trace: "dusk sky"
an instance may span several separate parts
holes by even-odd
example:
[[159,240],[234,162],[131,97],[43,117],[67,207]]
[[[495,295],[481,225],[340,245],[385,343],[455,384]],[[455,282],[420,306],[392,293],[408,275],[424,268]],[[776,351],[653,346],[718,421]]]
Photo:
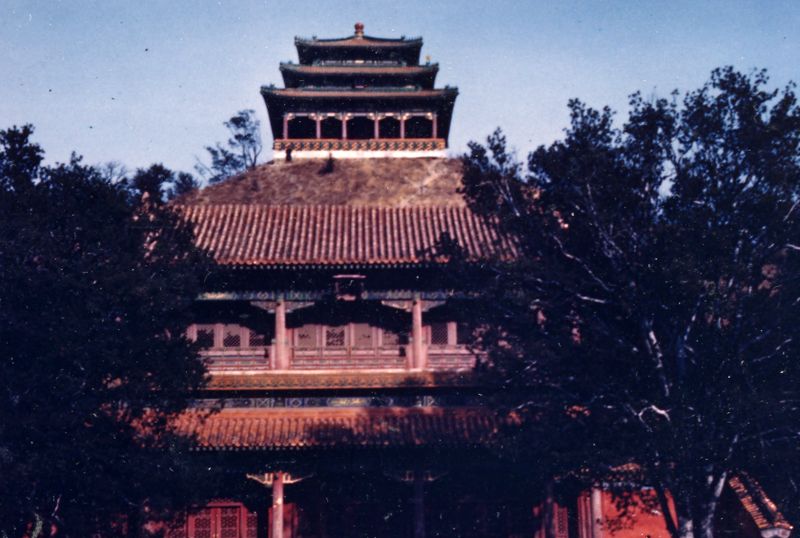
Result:
[[645,96],[665,97],[675,88],[683,92],[700,87],[714,68],[732,64],[739,71],[767,68],[774,88],[800,79],[800,3],[796,0],[731,1],[721,0],[624,1],[582,0],[501,1],[450,0],[438,2],[383,0],[256,1],[0,0],[0,129],[31,122],[36,128],[33,140],[45,148],[48,163],[67,161],[72,150],[83,155],[89,164],[119,161],[132,170],[159,162],[172,169],[192,172],[197,157],[206,160],[205,146],[228,138],[222,123],[241,109],[256,109],[266,149],[261,161],[270,161],[272,140],[259,87],[273,83],[282,88],[279,61],[297,61],[294,36],[326,38],[352,36],[354,23],[363,22],[366,35],[381,37],[424,37],[422,56],[440,64],[436,87],[455,86],[459,88],[450,136],[450,155],[465,153],[468,140],[482,140],[500,125],[522,160],[535,147],[558,140],[568,122],[567,100],[576,97],[595,107],[612,106],[620,122],[626,118],[628,95],[639,89]]

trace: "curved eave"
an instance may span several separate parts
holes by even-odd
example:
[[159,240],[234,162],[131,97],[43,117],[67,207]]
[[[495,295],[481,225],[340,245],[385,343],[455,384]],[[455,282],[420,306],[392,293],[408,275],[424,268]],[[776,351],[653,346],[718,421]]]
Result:
[[327,40],[304,40],[296,39],[295,43],[298,53],[299,62],[304,65],[311,65],[316,60],[330,60],[334,59],[359,60],[402,61],[410,65],[418,64],[423,40],[384,40],[370,37],[358,38],[354,37],[349,39]]
[[433,72],[438,72],[438,64],[434,64],[421,66],[389,66],[370,64],[342,65],[332,66],[334,65],[300,65],[292,63],[280,63],[280,71],[291,71],[300,73],[317,74],[349,74],[360,75],[389,74],[401,74],[410,75]]
[[428,90],[389,90],[373,89],[361,90],[355,89],[349,90],[329,90],[315,89],[311,90],[289,89],[276,89],[262,87],[262,95],[302,100],[310,99],[317,100],[323,99],[372,100],[390,98],[394,100],[401,99],[440,99],[446,97],[455,98],[458,94],[457,88],[451,88]]
[[[446,266],[446,261],[428,260],[423,259],[417,260],[355,260],[337,260],[333,261],[317,260],[298,260],[294,261],[272,260],[216,260],[216,265],[227,269],[240,270],[282,270],[287,271],[312,270],[390,269],[412,269],[442,267]],[[466,263],[477,266],[494,262],[514,262],[513,258],[504,257],[499,260],[495,259],[482,258],[468,259]]]
[[317,46],[321,47],[338,46],[388,46],[397,47],[422,46],[423,41],[421,37],[406,39],[381,38],[370,36],[362,36],[358,37],[354,35],[346,38],[314,39],[295,37],[295,44],[313,47]]
[[304,66],[293,64],[281,64],[280,68],[285,87],[289,89],[310,86],[324,87],[331,86],[346,89],[354,88],[356,80],[360,80],[362,86],[374,88],[385,87],[403,87],[408,86],[417,87],[428,90],[434,89],[435,79],[438,72],[438,66],[405,67],[367,66]]

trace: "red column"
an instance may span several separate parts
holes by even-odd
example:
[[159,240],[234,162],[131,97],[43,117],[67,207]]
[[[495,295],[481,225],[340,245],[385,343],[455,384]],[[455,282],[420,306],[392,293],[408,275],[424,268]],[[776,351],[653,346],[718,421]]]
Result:
[[412,305],[412,321],[413,367],[419,369],[425,368],[426,364],[424,353],[422,315],[422,301],[418,298],[414,298]]
[[602,498],[603,494],[602,489],[595,487],[591,489],[591,504],[592,526],[592,538],[602,538],[603,534],[603,522],[604,516],[602,506]]
[[342,139],[346,140],[347,138],[347,127],[346,127],[348,119],[343,117],[342,120]]
[[276,359],[273,367],[279,370],[284,370],[288,369],[288,357],[286,325],[286,305],[283,297],[279,297],[276,305],[275,320],[275,343]]
[[284,503],[283,472],[274,472],[272,490],[273,495],[272,512],[272,534],[271,538],[283,538],[284,523],[283,521]]
[[376,117],[374,120],[374,138],[377,139],[379,138],[379,122],[380,120]]
[[316,117],[315,119],[316,125],[316,138],[319,139],[321,138],[321,121],[322,121],[320,117]]
[[400,137],[401,139],[405,139],[405,122],[406,120],[404,116],[400,120]]
[[433,114],[432,123],[432,138],[435,138],[434,139],[438,138],[438,116],[435,114]]
[[288,139],[288,123],[289,119],[285,114],[283,117],[283,139]]

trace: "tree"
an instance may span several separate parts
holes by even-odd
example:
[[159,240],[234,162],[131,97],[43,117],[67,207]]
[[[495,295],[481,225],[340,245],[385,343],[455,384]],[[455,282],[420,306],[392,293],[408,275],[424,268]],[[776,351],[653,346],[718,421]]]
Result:
[[211,158],[211,164],[208,166],[199,161],[195,168],[201,176],[207,179],[212,183],[216,183],[245,171],[256,167],[258,157],[263,149],[260,134],[260,121],[255,119],[255,110],[242,110],[223,125],[229,130],[231,137],[227,141],[228,149],[218,142],[214,147],[209,146],[205,147]]
[[[482,308],[471,309],[482,328],[477,344],[485,349],[503,399],[525,422],[518,451],[547,461],[555,474],[571,468],[594,469],[601,476],[624,463],[636,464],[655,491],[672,538],[712,537],[716,508],[729,472],[747,471],[773,492],[784,510],[797,517],[800,444],[800,360],[800,284],[800,115],[792,84],[781,91],[766,91],[767,77],[763,71],[746,75],[727,68],[714,71],[708,83],[682,98],[648,100],[634,93],[629,118],[621,129],[614,127],[610,109],[595,110],[576,100],[570,101],[571,123],[564,140],[536,150],[528,158],[527,175],[506,151],[505,139],[499,131],[488,138],[489,149],[474,143],[464,159],[464,191],[472,210],[496,221],[519,241],[520,258],[515,264],[495,264],[495,278],[485,287]],[[668,508],[668,494],[675,501],[676,521]]]
[[131,187],[141,195],[147,193],[150,200],[156,201],[160,201],[164,198],[165,192],[165,185],[173,182],[175,178],[175,173],[165,167],[161,164],[153,164],[147,169],[138,168],[131,181]]
[[60,534],[77,536],[110,535],[135,522],[124,516],[142,511],[142,500],[147,500],[153,518],[163,506],[186,499],[198,471],[182,455],[182,440],[169,436],[168,418],[185,409],[191,389],[204,384],[205,368],[194,345],[184,337],[198,280],[196,272],[205,257],[192,246],[192,233],[166,205],[144,204],[121,182],[113,183],[73,155],[70,163],[42,168],[43,150],[29,140],[34,128],[27,126],[0,131],[0,395],[0,532],[5,537],[37,536],[55,526]]
[[168,200],[172,200],[181,195],[189,192],[200,187],[199,183],[191,174],[183,172],[179,172],[176,179],[166,193]]

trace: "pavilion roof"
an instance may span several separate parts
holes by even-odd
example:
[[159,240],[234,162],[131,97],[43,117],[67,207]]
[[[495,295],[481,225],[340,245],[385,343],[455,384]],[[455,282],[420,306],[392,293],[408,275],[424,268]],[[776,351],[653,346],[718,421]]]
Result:
[[403,75],[410,75],[425,74],[438,71],[438,64],[434,64],[417,66],[410,66],[371,64],[367,63],[361,64],[319,65],[302,65],[282,62],[280,65],[280,71],[292,71],[306,74],[367,74],[371,75],[378,74]]
[[300,63],[308,65],[320,60],[331,60],[335,59],[397,61],[401,61],[411,65],[418,64],[422,42],[422,38],[408,39],[403,38],[397,39],[372,37],[363,35],[363,26],[360,22],[355,27],[355,34],[349,37],[330,39],[308,39],[295,37],[295,42]]
[[495,227],[463,207],[446,206],[408,207],[231,205],[175,206],[194,226],[198,246],[210,250],[218,264],[231,267],[310,266],[337,266],[348,265],[373,266],[416,265],[441,262],[435,245],[445,234],[463,249],[468,260],[476,262],[488,258],[513,259],[516,255],[515,245],[508,239],[502,236]]
[[295,37],[295,44],[302,45],[308,47],[354,47],[409,48],[420,47],[423,41],[421,37],[413,38],[409,39],[405,38],[382,38],[370,36],[360,36],[354,35],[349,37],[324,39]]
[[315,410],[303,409],[226,409],[206,417],[202,412],[190,412],[177,419],[173,426],[176,434],[194,437],[195,450],[268,450],[322,448],[371,448],[453,446],[472,446],[490,443],[497,436],[499,420],[485,410],[474,408],[360,408]]

